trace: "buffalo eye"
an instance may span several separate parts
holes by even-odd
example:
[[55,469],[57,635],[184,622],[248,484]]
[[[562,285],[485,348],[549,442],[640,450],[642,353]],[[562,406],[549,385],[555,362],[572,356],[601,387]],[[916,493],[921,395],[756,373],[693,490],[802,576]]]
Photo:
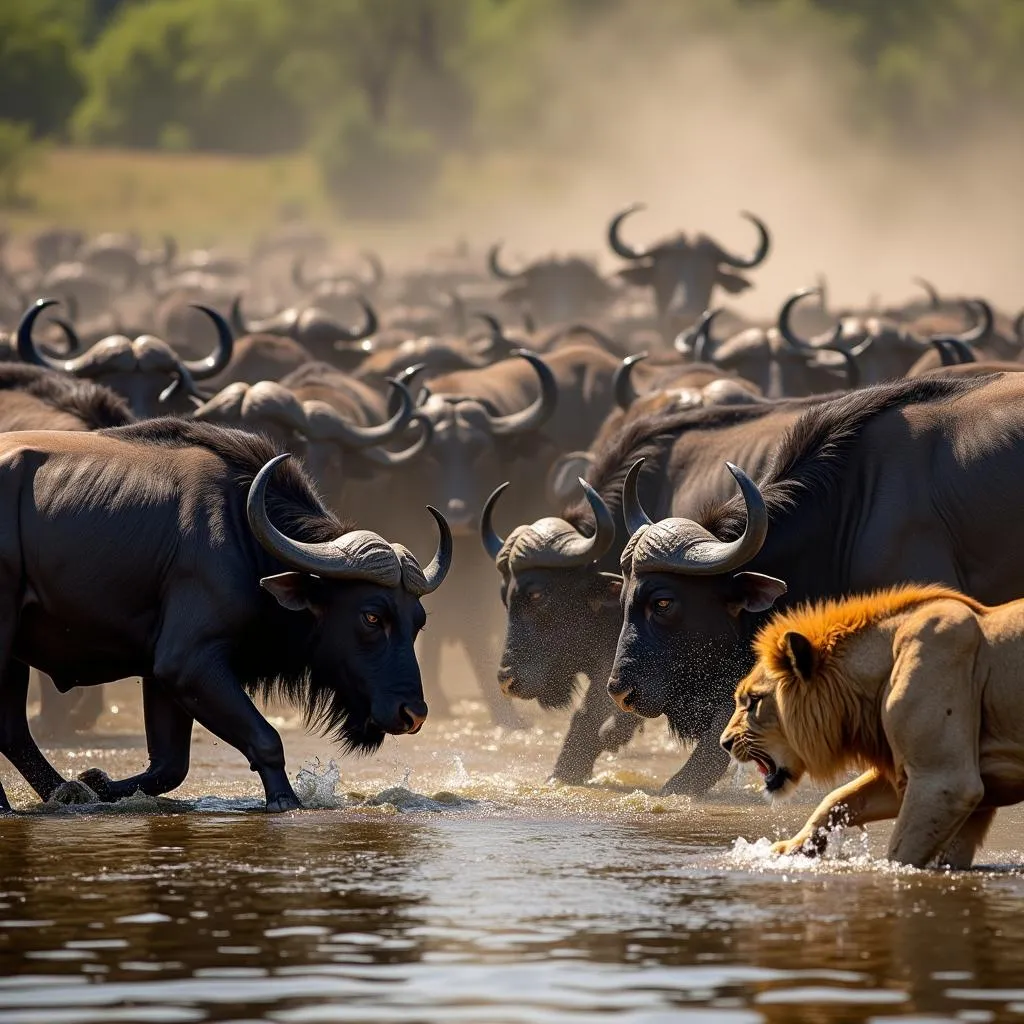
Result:
[[369,612],[362,612],[362,619],[365,624],[370,627],[377,627],[381,625],[381,617],[377,614]]
[[664,597],[654,599],[650,602],[650,606],[655,615],[665,616],[672,608],[675,602],[672,598]]
[[528,602],[532,604],[535,604],[539,602],[543,595],[543,591],[539,588],[535,587],[531,587],[526,590],[525,595]]

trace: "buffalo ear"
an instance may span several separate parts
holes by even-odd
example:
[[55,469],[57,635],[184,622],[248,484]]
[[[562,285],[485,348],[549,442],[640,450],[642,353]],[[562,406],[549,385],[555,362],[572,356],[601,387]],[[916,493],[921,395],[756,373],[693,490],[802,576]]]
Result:
[[757,613],[769,610],[776,600],[787,592],[787,584],[782,580],[756,572],[739,572],[732,577],[732,581],[735,586],[735,599],[727,605],[731,615],[736,616],[742,611]]
[[616,276],[623,280],[629,285],[639,287],[651,285],[653,279],[652,268],[647,266],[636,266],[622,269],[616,272]]
[[719,269],[716,276],[716,283],[726,291],[732,294],[736,294],[748,289],[751,287],[751,282],[741,275]]
[[786,633],[783,639],[789,664],[793,672],[797,677],[806,682],[812,678],[814,673],[816,658],[814,647],[805,636],[797,632],[790,631]]
[[315,593],[315,580],[307,574],[296,572],[287,572],[260,579],[260,586],[271,594],[284,609],[293,611],[316,610]]
[[548,470],[546,481],[547,495],[557,503],[563,503],[578,493],[577,478],[586,476],[594,461],[594,455],[585,451],[573,451],[558,456],[552,463]]

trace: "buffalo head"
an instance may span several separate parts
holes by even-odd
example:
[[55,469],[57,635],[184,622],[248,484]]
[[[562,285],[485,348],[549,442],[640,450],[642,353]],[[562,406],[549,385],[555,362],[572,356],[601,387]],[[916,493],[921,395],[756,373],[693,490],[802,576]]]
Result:
[[619,276],[631,285],[652,288],[658,313],[663,316],[669,312],[677,290],[682,288],[684,296],[680,312],[695,318],[710,305],[713,289],[718,286],[731,293],[741,292],[750,287],[750,282],[742,275],[732,272],[737,269],[753,269],[764,261],[770,249],[770,235],[766,226],[758,217],[745,211],[742,215],[752,222],[759,232],[760,238],[758,249],[751,258],[734,256],[704,234],[691,241],[682,233],[645,251],[634,250],[620,238],[620,226],[628,216],[644,208],[642,204],[634,204],[613,217],[608,228],[608,242],[614,253],[631,262],[631,266],[620,272]]
[[285,611],[311,614],[315,625],[308,643],[307,711],[313,722],[336,734],[350,747],[371,750],[379,746],[386,734],[416,733],[428,715],[413,644],[426,619],[420,599],[440,587],[452,563],[452,536],[442,515],[430,507],[441,537],[433,560],[423,569],[409,550],[367,530],[355,530],[318,544],[293,540],[272,523],[267,508],[267,489],[276,467],[290,456],[281,454],[267,463],[253,479],[246,504],[250,528],[262,548],[288,570],[260,579],[260,584]]

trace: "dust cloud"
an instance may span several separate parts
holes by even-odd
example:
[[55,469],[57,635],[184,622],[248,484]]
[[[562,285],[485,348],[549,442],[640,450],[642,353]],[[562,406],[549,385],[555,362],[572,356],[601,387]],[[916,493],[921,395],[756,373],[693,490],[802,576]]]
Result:
[[[732,253],[752,253],[757,233],[738,213],[747,208],[764,218],[774,233],[771,259],[753,275],[756,287],[732,304],[753,316],[773,315],[782,296],[826,273],[833,307],[899,301],[915,292],[911,276],[929,277],[945,292],[983,295],[1013,313],[1024,301],[1017,270],[1024,255],[1024,206],[1019,199],[1024,159],[1024,133],[982,110],[972,124],[946,127],[948,142],[940,151],[916,152],[903,140],[883,140],[852,128],[853,77],[821,47],[755,41],[698,37],[666,58],[656,57],[620,32],[604,33],[560,52],[549,108],[537,129],[535,155],[549,169],[481,204],[449,204],[448,221],[479,245],[506,238],[508,251],[527,258],[576,251],[598,257],[605,271],[617,266],[603,235],[610,215],[632,202],[643,201],[648,207],[625,222],[623,236],[639,248],[677,230],[708,232]],[[508,140],[521,149],[523,137]]]

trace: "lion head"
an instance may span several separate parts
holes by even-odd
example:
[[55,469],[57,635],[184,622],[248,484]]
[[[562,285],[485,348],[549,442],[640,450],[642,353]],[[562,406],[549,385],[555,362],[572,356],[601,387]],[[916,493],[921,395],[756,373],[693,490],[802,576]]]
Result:
[[866,595],[802,606],[778,614],[761,630],[753,645],[758,662],[735,690],[735,710],[721,738],[722,746],[740,762],[754,762],[764,777],[766,792],[780,795],[789,793],[805,774],[818,781],[830,781],[848,768],[876,768],[884,772],[891,767],[892,754],[881,723],[878,701],[879,690],[888,680],[893,663],[891,638],[882,625],[902,611],[928,600],[950,598],[976,606],[971,600],[942,587],[906,585]]
[[788,737],[783,713],[784,699],[780,707],[779,690],[784,681],[779,676],[768,671],[759,663],[737,688],[735,695],[735,710],[721,737],[721,745],[739,762],[753,762],[763,777],[766,792],[774,796],[789,795],[807,771],[806,764]]

